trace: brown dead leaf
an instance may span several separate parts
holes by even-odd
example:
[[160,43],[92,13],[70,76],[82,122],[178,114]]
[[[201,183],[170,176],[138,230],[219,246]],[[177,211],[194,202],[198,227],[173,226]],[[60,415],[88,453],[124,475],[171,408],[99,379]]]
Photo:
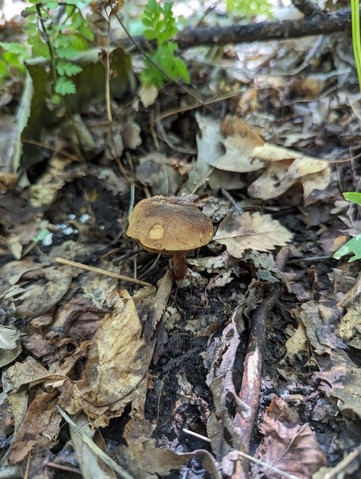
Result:
[[[31,269],[24,273],[18,282],[8,289],[4,296],[6,300],[17,306],[15,311],[17,316],[29,319],[42,315],[55,306],[65,294],[69,288],[73,277],[71,271],[64,269],[59,269],[54,267]],[[3,268],[9,268],[9,264]]]
[[[165,310],[166,309],[173,284],[173,274],[168,270],[165,275],[159,280],[157,284],[158,288],[154,301],[153,314],[146,320],[144,327],[144,337],[148,342],[153,336],[157,325],[161,319]],[[136,310],[139,312],[138,302],[135,297],[136,304],[138,309]]]
[[274,221],[270,215],[262,215],[257,212],[253,214],[247,213],[242,215],[230,214],[222,221],[214,238],[214,240],[221,244],[226,245],[229,254],[237,258],[241,258],[245,250],[250,249],[250,250],[265,251],[272,250],[277,246],[281,246],[285,245],[292,240],[293,235],[275,219]]
[[[71,163],[71,160],[65,160],[62,158],[55,156],[49,160],[47,170],[37,181],[37,182],[30,187],[30,199],[32,206],[37,207],[53,203],[59,190],[61,190],[65,183],[76,176],[73,171],[68,168]],[[83,175],[85,175],[85,171],[83,171]]]
[[136,478],[154,478],[168,476],[172,469],[179,469],[187,464],[187,462],[197,457],[201,459],[203,468],[210,473],[210,476],[215,479],[221,479],[221,476],[216,465],[213,457],[208,451],[202,450],[198,450],[188,453],[178,453],[168,449],[156,447],[156,440],[151,437],[153,429],[152,425],[144,419],[143,414],[136,411],[132,413],[132,417],[125,427],[124,434],[124,438],[127,444],[126,446],[119,446],[117,455],[123,466]]
[[278,160],[274,163],[270,163],[264,173],[249,186],[248,193],[253,197],[265,200],[277,197],[281,195],[297,182],[301,182],[304,190],[304,197],[307,201],[311,195],[312,191],[316,189],[321,190],[326,188],[330,179],[330,169],[327,162],[301,155],[293,160]]
[[[133,401],[144,402],[147,388],[147,374],[153,351],[153,345],[145,343],[142,333],[142,324],[137,313],[134,302],[126,291],[110,292],[108,303],[112,302],[113,312],[106,315],[100,324],[91,342],[87,364],[83,374],[83,378],[74,385],[66,381],[62,386],[61,406],[72,414],[82,410],[94,420],[93,427],[105,427],[111,418],[120,416],[127,404]],[[154,290],[149,288],[148,295],[154,296]]]
[[20,353],[22,349],[20,342],[20,332],[15,329],[8,327],[4,326],[0,326],[0,368],[2,368],[6,365],[14,361]]
[[322,370],[316,375],[325,381],[323,387],[328,395],[338,399],[338,406],[341,411],[348,415],[353,414],[361,418],[361,403],[360,399],[361,381],[361,373],[360,368],[356,367],[354,363],[344,351],[330,351],[329,356],[318,357]]
[[[314,433],[308,424],[300,425],[297,413],[289,408],[286,402],[280,398],[274,397],[271,403],[267,408],[260,429],[264,437],[257,451],[256,457],[267,464],[275,467],[289,474],[293,474],[301,479],[309,479],[313,473],[326,463],[326,459],[321,449]],[[253,470],[256,474],[268,479],[278,479],[280,474],[267,470],[267,466],[257,464],[253,466]]]
[[57,412],[55,408],[56,398],[58,393],[54,391],[50,393],[39,390],[34,399],[27,410],[25,417],[18,430],[10,449],[9,461],[14,464],[23,461],[29,453],[35,450],[38,454],[43,451],[47,451],[54,446],[59,433],[61,417]]
[[221,131],[226,138],[222,141],[226,149],[226,153],[211,164],[216,168],[225,171],[243,173],[265,169],[264,173],[254,182],[250,186],[248,191],[251,196],[265,200],[277,197],[281,195],[297,182],[302,182],[305,200],[309,197],[314,189],[325,189],[330,179],[330,169],[327,161],[304,155],[298,152],[265,142],[257,132],[252,129],[237,117],[227,116],[222,124]]
[[183,181],[181,176],[173,165],[171,159],[168,159],[166,156],[155,151],[139,158],[139,163],[136,169],[136,175],[138,180],[144,185],[149,187],[158,194],[163,195],[174,195]]
[[360,275],[356,282],[339,303],[339,306],[346,308],[347,312],[341,317],[338,328],[341,338],[350,346],[361,350],[361,337],[360,339],[361,325],[360,317],[361,311],[361,277]]
[[0,196],[0,226],[2,233],[0,236],[0,255],[11,253],[17,260],[21,257],[23,246],[28,245],[38,233],[42,226],[42,212],[32,207],[24,191],[22,196],[11,191],[6,194]]
[[49,375],[48,370],[37,361],[33,358],[28,355],[24,362],[18,362],[8,368],[6,372],[8,382],[8,390],[18,390],[21,386],[33,383],[43,382]]
[[222,152],[221,149],[221,142],[222,136],[220,130],[220,121],[210,116],[204,116],[196,112],[196,118],[199,129],[197,137],[197,158],[193,165],[189,174],[189,178],[182,191],[187,194],[194,191],[200,186],[207,182],[213,190],[223,188],[234,189],[243,187],[243,182],[238,176],[226,171],[215,170],[212,164],[217,161]]
[[345,346],[336,335],[335,328],[339,318],[339,313],[334,305],[329,305],[320,303],[317,301],[310,300],[302,304],[299,313],[299,321],[303,323],[308,340],[315,352],[320,355],[331,349],[345,348]]
[[307,340],[306,329],[303,323],[300,322],[297,328],[292,335],[286,342],[287,357],[292,359],[295,356],[306,351],[307,349]]

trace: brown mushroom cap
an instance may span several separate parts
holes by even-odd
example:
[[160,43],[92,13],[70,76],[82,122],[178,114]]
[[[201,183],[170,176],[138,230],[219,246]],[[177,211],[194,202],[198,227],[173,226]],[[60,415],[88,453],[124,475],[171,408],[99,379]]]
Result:
[[175,198],[170,198],[162,196],[156,196],[140,201],[134,208],[129,218],[129,224],[127,232],[128,236],[137,240],[139,244],[149,251],[170,254],[182,251],[184,252],[193,250],[209,243],[213,236],[213,228],[211,220],[206,216],[194,205]]

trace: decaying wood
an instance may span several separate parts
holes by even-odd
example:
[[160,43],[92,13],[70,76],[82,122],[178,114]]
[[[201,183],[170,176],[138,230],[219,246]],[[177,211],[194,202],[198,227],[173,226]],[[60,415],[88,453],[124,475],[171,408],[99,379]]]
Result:
[[[241,451],[247,454],[250,452],[250,446],[255,423],[258,413],[264,352],[267,346],[266,336],[267,324],[267,319],[274,306],[279,299],[282,289],[281,282],[271,285],[272,290],[262,303],[257,307],[252,317],[250,335],[247,351],[244,363],[244,370],[239,398],[242,403],[246,404],[249,408],[249,412],[246,417],[237,412],[234,419],[234,423],[242,432],[242,444],[238,445]],[[239,457],[232,479],[242,479],[248,477],[248,460]],[[276,261],[277,268],[281,271],[284,270],[289,254],[289,249],[286,247],[281,249],[277,256]]]

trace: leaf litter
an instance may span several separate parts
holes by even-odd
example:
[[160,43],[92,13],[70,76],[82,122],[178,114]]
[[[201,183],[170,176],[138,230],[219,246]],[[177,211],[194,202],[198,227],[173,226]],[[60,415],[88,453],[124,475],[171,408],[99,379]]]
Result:
[[[80,96],[71,98],[78,132],[87,150],[87,162],[80,162],[74,153],[68,124],[61,116],[47,129],[45,91],[36,89],[27,127],[19,133],[54,149],[26,146],[21,165],[27,170],[28,184],[16,191],[8,156],[0,180],[0,268],[0,362],[2,371],[1,418],[2,474],[11,471],[21,478],[27,470],[29,477],[115,477],[116,464],[132,477],[273,478],[279,477],[326,478],[338,471],[339,477],[359,477],[361,436],[360,383],[359,264],[330,258],[347,236],[355,236],[359,228],[358,213],[348,214],[340,191],[355,191],[361,174],[356,158],[350,162],[349,139],[357,140],[359,122],[354,113],[354,97],[346,81],[355,86],[356,76],[330,74],[321,58],[332,55],[333,67],[344,64],[339,52],[347,38],[323,37],[316,50],[310,39],[258,45],[256,50],[237,46],[226,55],[232,69],[215,68],[206,86],[200,82],[199,89],[205,96],[212,91],[221,94],[225,75],[230,88],[242,93],[224,104],[226,115],[214,109],[179,111],[179,86],[169,85],[162,91],[136,90],[135,83],[126,84],[130,58],[121,51],[116,68],[124,66],[111,102],[117,117],[111,130],[105,125],[104,81],[97,77],[100,63],[92,61],[96,91],[89,105],[89,89],[78,85]],[[214,221],[215,237],[209,245],[190,255],[186,281],[175,285],[167,259],[147,253],[125,235],[130,205],[148,195],[176,195],[184,193]],[[135,274],[151,286],[135,285],[118,278],[101,275],[104,270],[131,277]],[[192,59],[200,80],[209,66],[199,56]],[[45,69],[29,68],[33,79],[44,79]],[[174,113],[155,124],[152,118],[170,108]],[[128,101],[137,93],[147,111],[139,108],[138,100]],[[269,64],[288,75],[270,74]],[[310,66],[303,49],[308,50],[314,61]],[[56,263],[57,256],[69,261],[68,265]],[[99,269],[78,269],[79,264]]]

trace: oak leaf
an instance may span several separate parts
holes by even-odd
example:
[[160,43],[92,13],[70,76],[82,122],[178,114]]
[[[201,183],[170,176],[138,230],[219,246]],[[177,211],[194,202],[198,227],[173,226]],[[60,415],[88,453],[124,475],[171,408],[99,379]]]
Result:
[[277,246],[281,246],[285,245],[292,240],[293,234],[269,215],[262,215],[257,212],[253,214],[247,213],[240,215],[229,215],[222,221],[214,238],[215,241],[226,246],[229,253],[234,257],[241,258],[245,250],[269,251],[273,249]]

